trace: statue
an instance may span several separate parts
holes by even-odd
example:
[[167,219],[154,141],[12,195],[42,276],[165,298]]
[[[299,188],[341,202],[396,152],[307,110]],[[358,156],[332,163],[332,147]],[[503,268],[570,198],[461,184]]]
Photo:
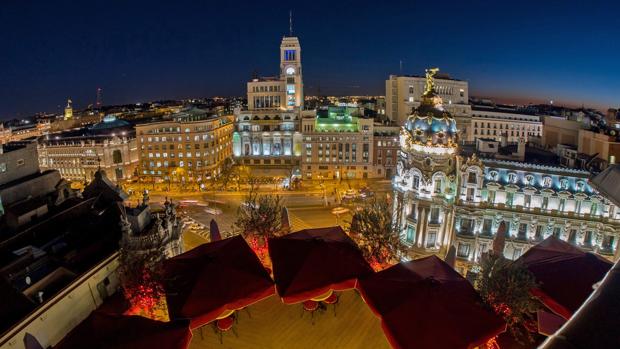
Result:
[[434,87],[434,77],[439,70],[439,68],[431,68],[425,70],[426,74],[426,81],[425,90],[423,95],[426,96],[431,96],[435,94]]

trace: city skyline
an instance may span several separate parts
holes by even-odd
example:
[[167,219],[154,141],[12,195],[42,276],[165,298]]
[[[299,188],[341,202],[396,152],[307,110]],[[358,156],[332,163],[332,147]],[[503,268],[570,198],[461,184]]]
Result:
[[[472,96],[494,98],[501,102],[536,103],[553,101],[557,104],[605,109],[618,106],[616,95],[620,88],[620,70],[613,62],[620,48],[614,38],[619,31],[613,9],[618,4],[579,4],[575,2],[537,4],[535,12],[529,3],[485,5],[481,2],[459,3],[448,1],[431,6],[421,3],[394,3],[379,8],[357,5],[317,3],[286,8],[276,3],[259,5],[248,3],[212,6],[204,4],[180,3],[173,7],[151,4],[131,3],[122,9],[109,2],[96,2],[76,7],[68,3],[8,3],[0,14],[2,32],[11,34],[0,37],[0,45],[7,52],[0,59],[0,119],[29,116],[37,112],[61,112],[67,98],[71,98],[79,110],[95,103],[97,88],[103,88],[103,104],[122,104],[167,99],[197,98],[217,95],[240,96],[244,94],[245,84],[255,72],[265,76],[276,75],[278,66],[274,65],[279,39],[289,31],[289,10],[293,11],[293,34],[300,38],[305,62],[306,95],[326,94],[333,95],[384,95],[384,80],[391,74],[403,74],[422,74],[426,67],[437,66],[454,78],[470,81]],[[570,24],[581,20],[584,12],[591,20],[586,29]],[[239,11],[239,4],[247,10]]]

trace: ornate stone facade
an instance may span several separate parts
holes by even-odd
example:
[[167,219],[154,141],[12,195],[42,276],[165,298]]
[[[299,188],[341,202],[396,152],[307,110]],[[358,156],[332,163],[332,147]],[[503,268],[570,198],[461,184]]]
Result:
[[401,130],[399,156],[396,175],[393,180],[394,194],[394,215],[401,229],[402,240],[411,247],[409,257],[416,258],[429,254],[437,254],[443,257],[451,245],[457,250],[456,269],[465,275],[489,248],[501,221],[507,222],[508,232],[504,254],[507,258],[516,259],[530,247],[548,236],[553,234],[586,250],[595,252],[610,259],[617,259],[620,213],[617,207],[591,187],[588,179],[590,172],[542,164],[491,159],[480,159],[475,155],[464,158],[459,155],[456,125],[451,115],[442,110],[441,101],[433,92],[433,71],[427,71],[427,87],[422,104],[408,119]]

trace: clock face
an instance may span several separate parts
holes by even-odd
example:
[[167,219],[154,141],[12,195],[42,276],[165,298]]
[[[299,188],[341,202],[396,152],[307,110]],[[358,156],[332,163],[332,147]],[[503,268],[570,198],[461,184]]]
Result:
[[286,74],[288,75],[292,75],[295,74],[295,69],[292,67],[288,67],[286,70]]

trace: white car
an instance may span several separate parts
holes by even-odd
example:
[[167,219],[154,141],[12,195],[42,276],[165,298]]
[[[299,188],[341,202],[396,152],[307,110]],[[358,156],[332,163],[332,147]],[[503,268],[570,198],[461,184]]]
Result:
[[216,215],[222,214],[222,210],[217,208],[209,207],[208,207],[204,209],[205,212],[209,214]]

